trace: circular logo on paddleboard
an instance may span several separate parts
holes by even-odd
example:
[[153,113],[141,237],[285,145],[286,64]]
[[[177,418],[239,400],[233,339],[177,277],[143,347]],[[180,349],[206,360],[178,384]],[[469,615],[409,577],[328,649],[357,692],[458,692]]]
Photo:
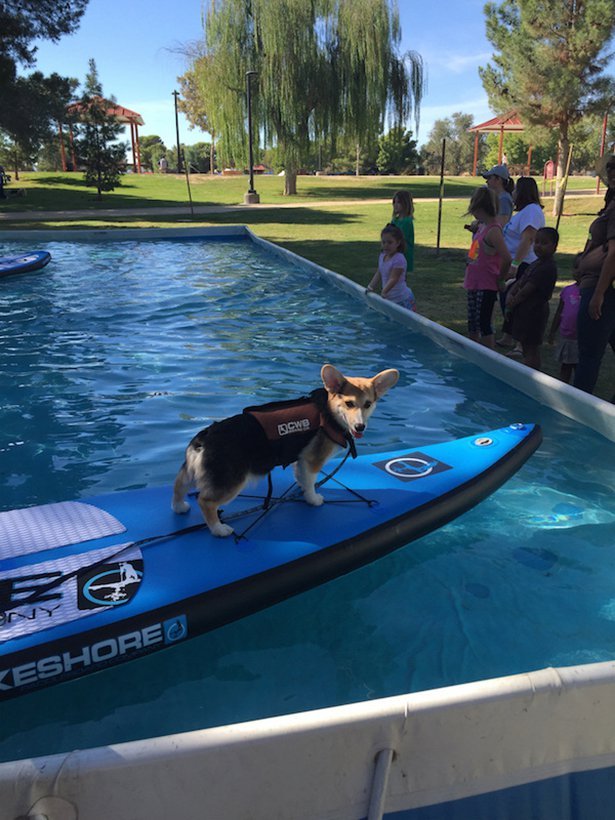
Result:
[[435,464],[433,461],[429,461],[416,457],[405,457],[395,459],[387,463],[385,470],[396,477],[407,479],[414,479],[426,476],[432,473]]
[[124,604],[133,598],[138,589],[143,576],[143,561],[133,559],[114,563],[99,565],[96,569],[80,579],[79,592],[79,608],[84,609],[105,606],[116,606]]
[[490,446],[494,444],[494,440],[490,437],[484,436],[485,437],[480,437],[474,440],[474,444],[479,447],[486,447]]

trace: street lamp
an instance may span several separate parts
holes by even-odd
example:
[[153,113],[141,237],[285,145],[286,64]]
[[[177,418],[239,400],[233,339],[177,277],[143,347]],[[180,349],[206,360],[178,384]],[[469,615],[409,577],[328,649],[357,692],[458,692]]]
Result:
[[180,173],[182,172],[182,163],[180,145],[179,129],[178,118],[178,109],[177,105],[178,97],[181,95],[175,90],[171,93],[174,97],[175,111],[176,137],[177,145],[177,172]]
[[253,152],[252,110],[251,97],[251,77],[257,75],[257,71],[246,71],[246,89],[247,99],[248,121],[249,165],[249,187],[248,191],[244,196],[244,204],[256,204],[260,202],[260,198],[254,188],[254,176],[253,167],[254,163]]

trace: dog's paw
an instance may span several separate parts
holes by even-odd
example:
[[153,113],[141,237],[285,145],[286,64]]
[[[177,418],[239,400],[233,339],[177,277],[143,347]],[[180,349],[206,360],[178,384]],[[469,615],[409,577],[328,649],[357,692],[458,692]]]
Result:
[[171,506],[173,511],[177,514],[185,514],[189,512],[190,508],[190,504],[184,500],[180,502],[173,502]]
[[212,535],[221,538],[230,536],[234,531],[232,527],[226,524],[220,523],[210,529]]
[[305,499],[308,504],[316,507],[321,506],[324,502],[324,496],[314,492],[309,494],[305,494]]

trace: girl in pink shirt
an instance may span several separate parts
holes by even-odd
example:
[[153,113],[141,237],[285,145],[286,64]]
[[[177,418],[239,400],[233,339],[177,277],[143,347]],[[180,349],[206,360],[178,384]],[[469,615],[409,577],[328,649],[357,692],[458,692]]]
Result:
[[478,229],[474,235],[468,258],[463,285],[467,292],[468,308],[468,336],[472,339],[494,350],[495,337],[492,322],[493,310],[499,289],[503,286],[504,276],[510,265],[511,257],[503,237],[502,228],[497,219],[498,205],[495,193],[487,187],[477,189],[471,200],[468,211],[479,223]]
[[405,240],[400,228],[389,223],[381,232],[381,252],[379,256],[378,268],[367,287],[366,292],[371,294],[379,284],[381,288],[380,294],[383,298],[393,302],[409,310],[416,311],[416,305],[414,296],[406,281],[407,263],[405,255]]
[[548,339],[549,344],[553,344],[557,330],[559,329],[559,339],[556,351],[556,360],[560,362],[560,370],[559,379],[569,384],[574,375],[578,359],[577,324],[577,318],[580,304],[581,294],[579,283],[581,276],[580,272],[575,271],[575,283],[564,287],[560,294],[558,306],[552,321]]

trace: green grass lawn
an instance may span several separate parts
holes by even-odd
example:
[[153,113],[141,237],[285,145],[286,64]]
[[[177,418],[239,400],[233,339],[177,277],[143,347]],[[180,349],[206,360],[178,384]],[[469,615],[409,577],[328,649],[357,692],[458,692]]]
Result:
[[[416,269],[410,280],[421,314],[460,333],[466,333],[466,300],[462,284],[469,234],[463,228],[468,200],[480,179],[465,177],[447,179],[442,214],[440,249],[436,250],[438,202],[420,201],[438,195],[438,180],[433,177],[300,177],[298,198],[283,197],[283,180],[277,177],[258,177],[255,184],[263,203],[283,203],[285,208],[235,210],[193,217],[182,214],[146,217],[148,207],[185,204],[185,179],[171,175],[127,176],[122,187],[106,195],[99,206],[75,174],[24,174],[23,186],[27,188],[27,197],[7,200],[1,210],[59,210],[86,209],[93,212],[84,217],[41,219],[35,222],[2,221],[4,228],[175,227],[185,225],[248,224],[257,234],[364,285],[370,280],[377,262],[380,229],[391,217],[391,205],[374,200],[389,199],[401,187],[410,187],[416,199]],[[602,197],[580,196],[568,198],[559,227],[561,238],[558,255],[559,283],[551,305],[553,314],[561,288],[569,282],[573,257],[584,245],[589,225],[602,203]],[[193,200],[198,204],[240,205],[248,183],[246,177],[192,177]],[[615,391],[615,355],[608,349],[595,394],[610,399]],[[142,207],[144,213],[103,219],[95,212],[100,208]],[[545,345],[543,368],[553,376],[558,372],[552,349]],[[577,190],[595,190],[594,178],[571,178]],[[545,201],[546,224],[555,225],[550,200]]]
[[[10,197],[2,203],[2,210],[10,213],[25,210],[39,211],[84,209],[93,211],[110,208],[147,208],[180,205],[189,201],[185,176],[170,174],[124,175],[121,186],[114,191],[104,194],[102,200],[98,200],[94,190],[85,186],[82,174],[43,172],[33,173],[21,172],[19,181],[12,181],[6,191],[18,188],[25,190],[25,197]],[[298,181],[298,194],[294,201],[315,202],[342,200],[390,199],[399,188],[409,187],[416,198],[430,198],[439,196],[439,178],[434,176],[407,177],[353,176],[320,177],[314,176],[299,176]],[[189,182],[194,205],[220,205],[241,204],[248,185],[248,176],[230,177],[202,175],[192,175]],[[263,204],[288,203],[289,198],[283,196],[284,180],[278,176],[267,175],[255,177],[255,187]],[[474,189],[483,182],[482,178],[466,176],[462,177],[446,177],[444,190],[446,198],[470,196]],[[595,190],[595,180],[588,177],[570,178],[568,190]],[[542,191],[541,180],[537,180]]]

